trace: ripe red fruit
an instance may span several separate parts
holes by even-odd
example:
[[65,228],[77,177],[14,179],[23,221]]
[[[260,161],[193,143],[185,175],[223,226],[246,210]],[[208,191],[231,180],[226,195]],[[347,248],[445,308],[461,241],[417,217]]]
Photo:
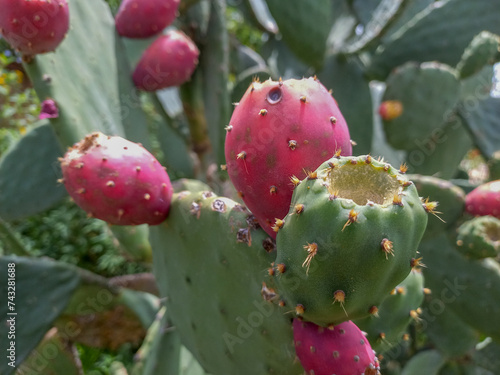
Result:
[[167,217],[173,192],[170,180],[166,171],[152,154],[139,144],[127,140],[117,136],[107,136],[98,132],[89,135],[69,149],[61,161],[64,184],[69,194],[80,207],[92,216],[113,224],[122,225],[159,224]]
[[5,40],[15,49],[27,57],[52,51],[62,42],[69,28],[69,10],[66,0],[0,0],[0,32]]
[[199,50],[191,39],[181,31],[171,30],[166,34],[159,37],[149,46],[143,54],[133,73],[133,80],[136,87],[145,91],[155,91],[164,88],[174,86],[178,86],[189,80],[195,69],[198,63]]
[[321,163],[330,158],[337,152],[342,155],[351,155],[352,149],[348,127],[333,97],[323,85],[315,78],[298,80],[292,79],[278,82],[269,80],[262,83],[256,82],[252,83],[236,107],[228,125],[225,144],[225,155],[229,177],[245,203],[255,216],[264,230],[275,239],[276,233],[272,228],[277,219],[283,219],[288,212],[295,184],[317,168]]
[[358,327],[351,321],[347,321],[330,328],[321,327],[309,322],[304,322],[298,319],[294,319],[293,326],[293,330],[296,353],[302,365],[308,374],[321,375],[380,375],[378,360],[368,341]]
[[116,15],[115,20],[116,29],[119,35],[130,38],[147,38],[160,33],[166,27],[172,23],[176,18],[180,0],[125,0],[121,3]]
[[500,219],[500,179],[495,181],[491,181],[481,185],[470,192],[466,197],[465,203],[467,212],[472,215],[477,216],[483,216],[490,215]]

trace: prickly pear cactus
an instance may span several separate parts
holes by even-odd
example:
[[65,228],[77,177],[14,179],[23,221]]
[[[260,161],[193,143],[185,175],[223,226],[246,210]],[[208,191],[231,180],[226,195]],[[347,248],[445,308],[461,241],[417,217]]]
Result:
[[[46,367],[44,372],[133,374],[200,375],[336,373],[408,375],[413,374],[497,374],[500,354],[498,231],[498,206],[500,100],[493,65],[499,62],[499,0],[360,1],[196,0],[50,1],[0,0],[0,47],[10,43],[11,51],[0,50],[0,144],[18,129],[10,150],[0,155],[0,264],[15,264],[18,314],[16,358],[0,362],[0,373],[39,371],[39,353],[54,345],[61,351]],[[92,199],[105,214],[82,204],[84,210],[111,223],[105,234],[127,265],[138,263],[153,273],[108,279],[77,267],[35,257],[50,254],[46,249],[32,249],[18,222],[57,204],[66,195],[60,177],[76,201],[92,189]],[[74,186],[60,169],[57,156],[95,131],[124,140],[104,157],[71,166],[78,180]],[[119,345],[130,348],[130,357],[98,370],[79,345],[116,352]],[[367,333],[337,349],[332,347],[351,320]],[[176,190],[170,210],[162,196],[165,165]],[[311,345],[300,346],[292,331],[293,320],[300,328],[313,327]],[[39,99],[27,106],[44,122],[33,125],[22,104],[32,85]],[[129,170],[128,151],[140,149],[144,163]],[[10,348],[6,333],[13,329],[12,321],[2,321],[1,350]],[[76,324],[78,333],[64,336],[67,324]],[[51,249],[51,232],[38,242]],[[158,192],[162,206],[148,210],[148,203],[157,202]],[[49,319],[37,319],[38,312],[47,312]],[[87,231],[85,243],[96,239]]]

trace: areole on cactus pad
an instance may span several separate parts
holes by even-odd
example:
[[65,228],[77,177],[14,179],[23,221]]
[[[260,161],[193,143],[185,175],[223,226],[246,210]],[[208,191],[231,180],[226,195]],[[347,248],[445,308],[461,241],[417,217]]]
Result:
[[351,155],[352,149],[348,127],[344,118],[330,92],[315,78],[296,80],[253,82],[237,105],[226,129],[225,154],[229,177],[245,203],[256,217],[263,229],[275,239],[276,234],[272,227],[276,218],[282,219],[288,211],[295,182],[304,177],[337,152],[343,155]]
[[170,207],[173,191],[169,177],[166,171],[154,156],[141,145],[117,136],[106,136],[98,131],[89,135],[69,149],[61,160],[61,165],[63,176],[63,182],[69,194],[80,207],[92,216],[110,223],[119,225],[160,224],[166,217]]
[[277,238],[276,279],[279,289],[288,305],[295,309],[296,314],[319,325],[326,326],[365,317],[376,312],[381,302],[397,284],[401,282],[419,262],[416,252],[427,223],[427,212],[434,212],[435,202],[422,202],[413,183],[404,176],[405,167],[401,166],[399,170],[384,162],[375,160],[370,155],[355,157],[334,157],[324,163],[297,186],[294,192],[289,213],[280,223]]

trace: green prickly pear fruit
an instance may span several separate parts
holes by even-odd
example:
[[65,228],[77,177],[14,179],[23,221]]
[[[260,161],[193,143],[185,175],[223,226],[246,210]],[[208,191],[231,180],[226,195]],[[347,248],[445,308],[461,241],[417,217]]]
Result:
[[489,257],[495,257],[500,254],[500,219],[490,216],[480,216],[465,222],[458,229],[458,234],[456,242],[456,247],[461,253],[470,258],[475,259],[481,259]]
[[384,162],[375,160],[369,156],[345,157],[336,156],[325,162],[295,188],[289,213],[281,222],[277,237],[277,257],[275,263],[281,267],[275,274],[279,289],[288,305],[296,308],[296,314],[319,325],[325,326],[368,316],[376,311],[381,302],[397,284],[404,280],[412,269],[420,264],[416,252],[427,223],[427,212],[434,212],[436,202],[421,201],[414,185],[404,174],[406,167],[402,165],[399,170]]

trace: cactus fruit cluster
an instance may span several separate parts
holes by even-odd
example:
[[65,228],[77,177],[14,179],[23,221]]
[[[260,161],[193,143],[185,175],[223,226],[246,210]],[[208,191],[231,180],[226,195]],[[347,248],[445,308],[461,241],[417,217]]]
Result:
[[[225,0],[124,0],[113,8],[102,0],[0,0],[0,33],[21,58],[19,63],[41,101],[39,122],[0,158],[0,268],[16,267],[16,353],[10,363],[0,362],[0,373],[79,374],[93,370],[80,359],[75,344],[114,352],[125,343],[136,355],[122,364],[117,356],[108,373],[123,375],[335,375],[498,374],[500,351],[500,203],[498,174],[500,99],[491,93],[495,64],[499,63],[500,2],[488,0],[401,1],[319,0],[314,2],[266,0],[229,2]],[[69,197],[95,221],[109,226],[110,242],[129,260],[136,260],[152,272],[110,279],[58,260],[34,256],[14,230],[16,223]],[[42,366],[40,356],[52,342],[64,349]],[[0,323],[0,352],[11,350],[4,339],[13,325]],[[1,302],[0,316],[7,317],[7,303]],[[3,283],[0,296],[8,295]]]

